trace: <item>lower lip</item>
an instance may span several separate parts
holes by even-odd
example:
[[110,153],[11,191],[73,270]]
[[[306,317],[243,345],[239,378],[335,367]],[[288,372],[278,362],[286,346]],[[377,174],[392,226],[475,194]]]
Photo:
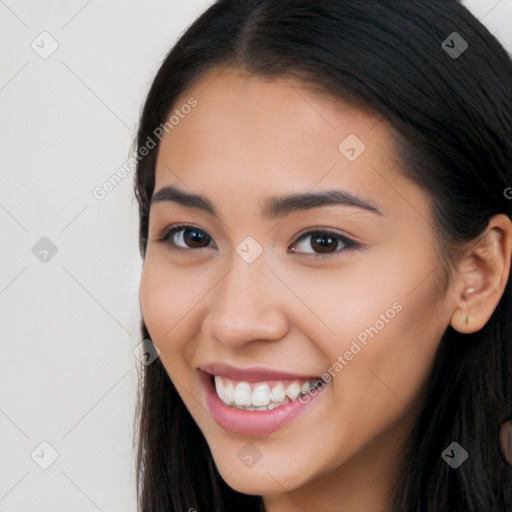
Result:
[[282,427],[302,412],[315,400],[323,389],[323,387],[319,387],[315,395],[310,394],[308,404],[301,403],[298,399],[268,411],[251,411],[243,410],[228,406],[220,400],[215,390],[211,379],[211,375],[199,370],[200,378],[206,393],[206,400],[209,411],[216,422],[224,429],[234,433],[252,435],[268,435],[277,429]]

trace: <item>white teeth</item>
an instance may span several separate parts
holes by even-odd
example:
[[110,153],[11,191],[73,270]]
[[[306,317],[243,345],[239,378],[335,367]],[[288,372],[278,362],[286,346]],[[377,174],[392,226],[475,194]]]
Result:
[[243,406],[252,406],[252,392],[250,386],[247,382],[239,382],[235,389],[235,396],[234,398],[236,405]]
[[271,394],[271,398],[272,402],[276,403],[280,403],[281,402],[285,399],[286,393],[284,387],[282,383],[280,383],[272,389]]
[[224,403],[230,405],[234,403],[235,399],[235,391],[234,386],[232,382],[224,382],[224,379],[220,376],[215,376],[215,387],[218,395]]
[[278,381],[271,390],[270,385],[266,382],[262,382],[252,385],[254,389],[251,389],[251,384],[244,381],[238,383],[225,377],[215,376],[215,388],[218,396],[224,403],[230,406],[241,409],[255,411],[270,410],[288,403],[298,398],[301,393],[306,393],[310,390],[313,381],[309,380],[305,382],[299,381],[292,381],[286,388],[282,381]]
[[269,386],[264,383],[256,386],[252,393],[252,404],[255,406],[267,406],[270,402],[271,395]]
[[228,382],[224,387],[224,396],[225,400],[224,401],[229,405],[233,404],[235,401],[235,388],[232,382]]
[[221,376],[215,376],[215,385],[216,391],[220,398],[223,399],[224,397],[224,393],[223,380]]
[[299,395],[301,391],[301,387],[300,389],[298,382],[294,382],[288,386],[286,390],[286,394],[290,399],[291,400],[295,400]]

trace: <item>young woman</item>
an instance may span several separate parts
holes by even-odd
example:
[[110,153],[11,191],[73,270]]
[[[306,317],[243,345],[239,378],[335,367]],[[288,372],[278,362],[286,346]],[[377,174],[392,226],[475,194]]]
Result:
[[221,0],[211,6],[184,34],[165,59],[151,87],[141,117],[137,141],[136,195],[140,205],[140,247],[144,262],[140,286],[142,335],[158,348],[159,358],[143,368],[137,416],[139,510],[143,511],[286,512],[483,512],[512,510],[512,462],[506,448],[512,414],[512,284],[511,59],[493,36],[456,0]]

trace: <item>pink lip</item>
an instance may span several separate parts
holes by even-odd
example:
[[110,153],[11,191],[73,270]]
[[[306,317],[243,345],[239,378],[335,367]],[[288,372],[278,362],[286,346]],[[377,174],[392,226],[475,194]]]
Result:
[[313,375],[300,375],[262,367],[257,367],[239,368],[223,363],[210,362],[199,367],[199,369],[211,375],[223,376],[236,381],[256,382],[274,380],[306,380],[313,379],[318,380],[321,378]]
[[[211,375],[199,369],[199,376],[201,383],[206,395],[206,400],[207,406],[214,420],[223,428],[228,431],[239,434],[252,435],[260,436],[269,434],[288,423],[300,413],[305,411],[318,396],[324,387],[317,388],[318,393],[309,396],[309,402],[304,404],[297,399],[285,405],[266,411],[248,411],[234,408],[227,405],[220,400],[214,388]],[[258,373],[258,377],[261,377],[262,373]],[[275,376],[275,371],[270,375]]]

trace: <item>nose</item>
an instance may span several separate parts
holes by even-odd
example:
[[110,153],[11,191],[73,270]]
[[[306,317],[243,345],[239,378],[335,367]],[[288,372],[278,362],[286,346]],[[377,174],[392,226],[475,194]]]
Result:
[[276,341],[284,338],[289,328],[289,320],[286,310],[285,302],[291,300],[286,295],[284,286],[266,266],[261,259],[249,264],[239,260],[212,290],[210,300],[210,309],[203,322],[203,331],[207,336],[215,338],[224,345],[232,349],[240,348],[253,341]]

